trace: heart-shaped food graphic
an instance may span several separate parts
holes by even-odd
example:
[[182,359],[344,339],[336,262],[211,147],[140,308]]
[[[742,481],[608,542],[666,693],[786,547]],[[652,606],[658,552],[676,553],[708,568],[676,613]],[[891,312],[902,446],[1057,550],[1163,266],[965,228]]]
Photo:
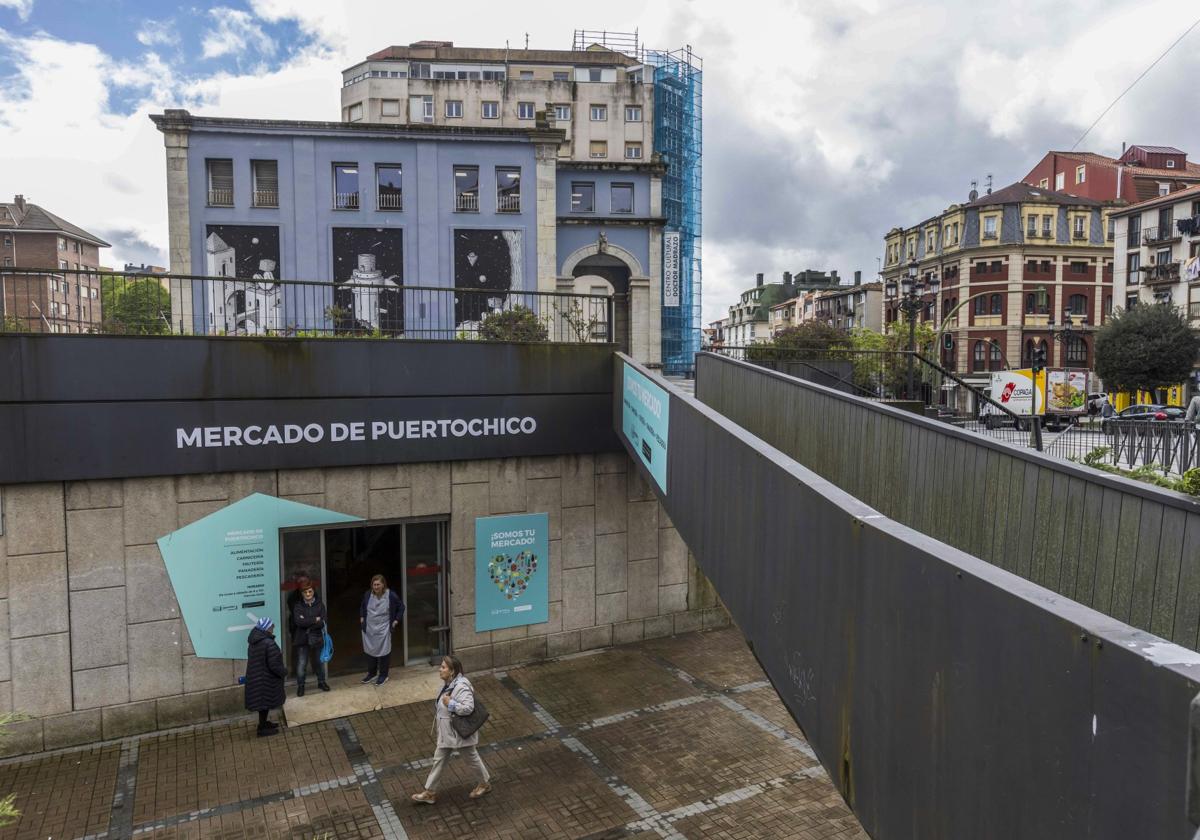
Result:
[[531,552],[522,551],[514,557],[504,554],[496,554],[489,563],[488,573],[491,580],[508,600],[515,600],[525,592],[530,580],[537,569],[538,563],[536,555]]

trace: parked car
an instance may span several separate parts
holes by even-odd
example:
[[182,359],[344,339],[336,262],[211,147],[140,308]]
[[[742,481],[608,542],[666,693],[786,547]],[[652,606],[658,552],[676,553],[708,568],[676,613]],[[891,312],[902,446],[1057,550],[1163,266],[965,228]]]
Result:
[[1103,393],[1092,393],[1087,395],[1087,414],[1092,415],[1099,414],[1102,410],[1104,405],[1107,400],[1107,395]]
[[1183,420],[1185,416],[1185,409],[1175,406],[1167,406],[1155,404],[1136,404],[1123,409],[1111,418],[1106,418],[1102,423],[1102,430],[1106,432],[1110,431],[1112,420],[1163,421],[1172,421]]

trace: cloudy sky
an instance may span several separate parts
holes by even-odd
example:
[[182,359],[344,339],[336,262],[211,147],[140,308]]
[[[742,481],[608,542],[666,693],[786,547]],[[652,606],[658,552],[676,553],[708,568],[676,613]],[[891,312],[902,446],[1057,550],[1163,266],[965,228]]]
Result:
[[[174,106],[209,115],[337,120],[341,70],[384,46],[435,38],[466,46],[523,45],[569,49],[574,28],[639,31],[644,44],[667,49],[689,44],[704,60],[704,320],[716,319],[759,270],[770,276],[811,267],[873,277],[886,229],[920,220],[965,197],[972,181],[993,173],[997,187],[1020,179],[1048,149],[1068,149],[1106,105],[1197,18],[1196,5],[1183,1],[1009,0],[999,3],[868,0],[743,0],[733,3],[663,0],[655,4],[609,0],[602,15],[568,4],[532,2],[427,4],[324,0],[243,0],[175,7],[150,0],[0,0],[0,195],[21,194],[115,243],[107,262],[165,262],[167,229],[163,144],[146,115]],[[1198,27],[1114,108],[1079,148],[1117,154],[1122,141],[1178,146],[1200,160],[1200,33]]]

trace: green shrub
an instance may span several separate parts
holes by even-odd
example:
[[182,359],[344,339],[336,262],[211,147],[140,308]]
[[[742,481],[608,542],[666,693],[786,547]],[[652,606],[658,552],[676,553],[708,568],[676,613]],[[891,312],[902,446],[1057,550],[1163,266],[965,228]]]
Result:
[[517,305],[508,310],[490,313],[483,318],[479,328],[479,337],[485,340],[519,342],[544,342],[548,340],[548,331],[546,326],[531,309]]

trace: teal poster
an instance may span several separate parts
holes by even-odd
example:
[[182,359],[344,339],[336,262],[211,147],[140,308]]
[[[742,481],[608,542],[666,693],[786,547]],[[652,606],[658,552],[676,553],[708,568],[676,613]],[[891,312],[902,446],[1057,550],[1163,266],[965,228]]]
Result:
[[256,493],[157,540],[190,637],[198,657],[238,659],[246,657],[246,636],[259,617],[270,616],[279,627],[281,618],[279,532],[281,528],[360,521],[355,517]]
[[663,493],[667,493],[667,463],[669,416],[669,398],[667,392],[629,365],[625,365],[622,393],[623,408],[622,419],[622,432]]
[[548,622],[548,606],[549,546],[547,513],[534,513],[476,518],[475,537],[475,584],[476,632]]

